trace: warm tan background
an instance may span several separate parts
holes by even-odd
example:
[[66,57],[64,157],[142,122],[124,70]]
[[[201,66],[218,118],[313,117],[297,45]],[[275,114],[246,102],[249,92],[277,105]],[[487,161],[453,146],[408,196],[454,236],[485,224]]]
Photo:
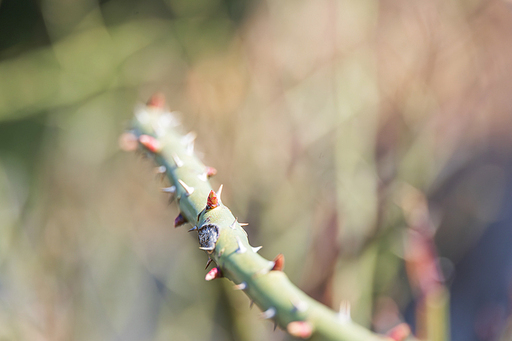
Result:
[[447,278],[453,292],[452,341],[498,340],[510,312],[509,287],[512,276],[512,114],[512,5],[509,1],[465,0],[342,0],[175,0],[0,0],[0,340],[243,340],[285,340],[285,334],[257,318],[258,309],[249,310],[249,300],[225,281],[204,282],[206,258],[191,235],[172,227],[177,207],[168,205],[148,160],[118,151],[117,137],[128,124],[134,106],[156,91],[165,92],[171,109],[181,111],[184,125],[198,132],[197,147],[206,163],[219,169],[213,185],[224,183],[223,200],[242,221],[248,221],[251,244],[264,246],[260,253],[267,259],[284,252],[288,276],[310,294],[336,309],[343,298],[352,304],[353,319],[383,333],[404,317],[412,323],[412,291],[403,264],[403,233],[407,226],[402,209],[413,210],[423,192],[429,199],[431,220]]

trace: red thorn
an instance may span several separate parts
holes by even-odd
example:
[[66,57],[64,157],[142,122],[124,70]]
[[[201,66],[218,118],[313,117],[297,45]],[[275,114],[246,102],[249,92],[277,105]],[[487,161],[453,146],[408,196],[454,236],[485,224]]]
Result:
[[205,279],[206,281],[210,281],[214,279],[221,278],[223,277],[222,271],[218,267],[214,267],[216,268],[213,268],[206,274]]
[[309,338],[312,334],[313,330],[311,324],[305,321],[293,321],[295,322],[290,322],[287,326],[287,330],[289,334],[295,337],[305,339]]
[[174,225],[175,228],[180,226],[188,222],[187,221],[187,220],[181,213],[175,218]]
[[211,167],[207,167],[206,172],[208,178],[209,178],[216,175],[217,174],[217,170],[215,168]]
[[142,145],[151,152],[155,153],[159,151],[160,149],[160,145],[159,141],[155,138],[151,136],[147,135],[141,135],[139,138],[139,143]]
[[220,206],[219,200],[216,194],[212,189],[207,200],[206,210],[210,210],[212,209]]
[[157,93],[156,93],[151,97],[147,103],[147,106],[159,109],[163,109],[165,105],[165,97],[163,93],[159,92]]
[[285,262],[283,254],[279,254],[275,257],[274,261],[274,265],[271,270],[276,271],[283,271],[284,267],[284,262]]
[[411,329],[407,323],[401,323],[389,330],[386,335],[390,338],[395,341],[402,341],[406,339],[411,333]]

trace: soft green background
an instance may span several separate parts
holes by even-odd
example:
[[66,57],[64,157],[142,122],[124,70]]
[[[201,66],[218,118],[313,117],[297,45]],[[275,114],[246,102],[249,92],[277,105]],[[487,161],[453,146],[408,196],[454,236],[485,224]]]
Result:
[[[175,0],[2,0],[0,10],[0,340],[283,340],[283,331],[272,332],[272,324],[258,319],[258,309],[249,310],[249,300],[224,281],[204,282],[206,257],[190,234],[172,227],[176,209],[158,189],[163,185],[153,174],[149,160],[119,151],[117,139],[130,120],[134,107],[158,90],[166,94],[170,109],[180,111],[184,126],[198,133],[196,149],[203,153],[204,162],[219,169],[213,185],[224,184],[223,200],[242,221],[248,221],[251,245],[264,245],[261,254],[271,260],[278,252],[286,256],[286,272],[301,288],[335,308],[342,299],[351,302],[354,320],[383,332],[401,319],[397,309],[404,310],[412,296],[403,266],[402,234],[406,226],[401,209],[412,186],[429,196],[442,191],[456,172],[488,149],[499,150],[504,160],[510,155],[510,94],[511,22],[502,1],[419,1]],[[440,206],[432,208],[432,226],[441,226],[439,245],[448,268],[461,257],[495,215],[503,194],[504,170],[496,165],[468,173]]]

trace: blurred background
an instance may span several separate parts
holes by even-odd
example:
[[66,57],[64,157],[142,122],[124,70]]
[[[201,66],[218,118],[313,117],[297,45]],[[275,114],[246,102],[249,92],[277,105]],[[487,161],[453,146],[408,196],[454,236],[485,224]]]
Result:
[[489,0],[317,0],[0,0],[0,340],[289,340],[281,330],[272,331],[272,323],[258,319],[259,309],[249,309],[249,299],[225,280],[204,282],[206,255],[198,251],[196,237],[172,226],[177,206],[169,204],[149,160],[119,150],[118,137],[128,125],[135,106],[159,90],[166,95],[171,110],[180,111],[184,127],[198,132],[196,147],[206,164],[219,169],[212,186],[224,185],[223,200],[242,221],[247,221],[250,244],[264,246],[259,254],[270,259],[283,252],[289,278],[312,296],[337,310],[342,299],[351,303],[353,320],[383,334],[402,320],[417,327],[418,311],[432,288],[442,287],[443,277],[450,294],[449,332],[453,341],[507,340],[511,338],[512,212],[512,2]]

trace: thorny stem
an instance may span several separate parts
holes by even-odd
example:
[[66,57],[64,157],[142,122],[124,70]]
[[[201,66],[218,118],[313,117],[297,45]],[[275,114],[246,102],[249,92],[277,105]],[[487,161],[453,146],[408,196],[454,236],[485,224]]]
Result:
[[161,172],[166,175],[172,185],[163,190],[174,194],[178,202],[180,213],[175,222],[176,227],[188,221],[193,227],[190,231],[197,231],[200,247],[218,265],[207,274],[206,280],[224,277],[234,282],[236,288],[244,291],[250,299],[263,311],[262,316],[269,319],[273,319],[276,324],[293,336],[304,339],[342,341],[380,341],[394,339],[373,333],[350,320],[349,308],[337,313],[309,297],[292,283],[282,270],[282,255],[274,261],[267,260],[256,253],[260,248],[254,248],[249,244],[246,232],[229,209],[221,202],[220,191],[214,193],[207,178],[214,173],[213,169],[205,166],[196,156],[193,151],[194,135],[180,135],[174,128],[179,125],[175,117],[171,113],[163,111],[163,99],[154,96],[147,106],[138,109],[129,134],[132,138],[132,147],[136,148],[137,144],[146,152],[153,156]]

